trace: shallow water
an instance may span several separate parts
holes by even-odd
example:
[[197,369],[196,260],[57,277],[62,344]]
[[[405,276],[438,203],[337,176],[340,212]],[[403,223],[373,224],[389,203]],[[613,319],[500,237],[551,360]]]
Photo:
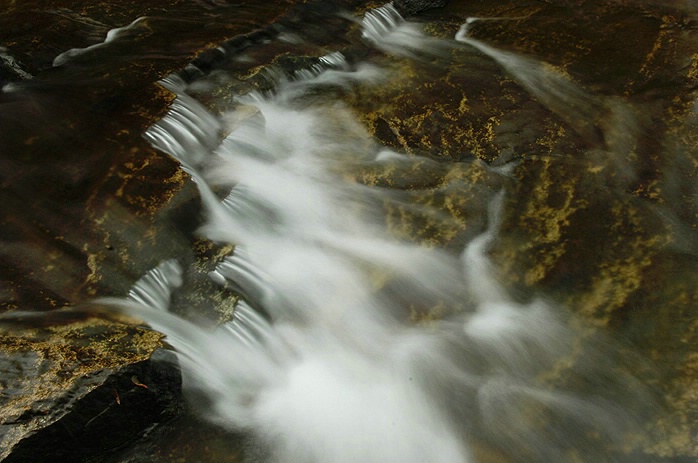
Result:
[[[155,147],[177,157],[198,186],[207,218],[199,231],[208,238],[236,246],[210,275],[217,282],[230,285],[242,296],[231,321],[212,332],[203,331],[187,321],[161,311],[168,296],[159,285],[160,300],[145,307],[122,306],[165,334],[181,359],[186,386],[210,402],[203,415],[232,430],[249,434],[270,461],[426,461],[475,462],[473,446],[482,441],[524,461],[627,461],[619,451],[642,432],[641,414],[655,412],[651,391],[612,361],[602,365],[579,361],[568,373],[586,384],[580,389],[541,379],[573,353],[582,331],[563,307],[537,298],[525,303],[514,301],[487,255],[499,235],[512,165],[472,167],[479,161],[464,161],[463,169],[483,169],[493,179],[483,182],[472,206],[485,226],[458,251],[454,240],[448,250],[400,239],[386,225],[386,207],[395,206],[409,213],[431,215],[437,229],[454,219],[435,206],[415,203],[408,192],[356,182],[356,169],[402,169],[418,177],[423,158],[395,151],[372,140],[337,90],[350,94],[389,84],[394,75],[382,59],[348,62],[338,53],[307,69],[285,75],[268,72],[272,90],[236,96],[217,115],[184,94],[169,114],[145,134]],[[605,104],[531,58],[494,48],[469,37],[465,24],[451,40],[428,37],[418,24],[404,21],[390,5],[366,14],[360,26],[365,44],[388,55],[430,61],[429,66],[446,68],[465,43],[493,58],[536,99],[575,128],[575,121],[598,121]],[[618,349],[610,341],[599,349],[606,356]],[[187,91],[174,80],[169,84],[178,93]],[[610,150],[606,162],[612,164],[617,153]],[[420,312],[429,320],[413,323]],[[444,318],[432,314],[438,306]],[[449,189],[446,179],[438,188]]]

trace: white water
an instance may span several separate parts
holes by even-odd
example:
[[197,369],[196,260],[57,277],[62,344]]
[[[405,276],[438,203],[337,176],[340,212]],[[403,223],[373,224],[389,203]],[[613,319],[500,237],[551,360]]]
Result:
[[561,116],[568,119],[572,116],[572,125],[582,130],[583,125],[599,119],[601,114],[604,110],[604,104],[596,97],[585,91],[568,78],[556,72],[551,65],[541,61],[515,53],[498,49],[486,43],[469,36],[469,28],[477,21],[494,20],[487,18],[469,18],[461,27],[456,35],[455,40],[472,46],[496,61],[533,95],[549,108]]
[[633,109],[617,98],[594,95],[547,62],[531,57],[500,49],[474,38],[469,35],[470,29],[474,23],[484,21],[505,21],[518,18],[478,18],[470,17],[460,28],[454,37],[456,41],[473,47],[494,60],[538,101],[565,121],[584,138],[595,142],[603,146],[608,163],[623,181],[629,182],[635,179],[635,173],[630,165],[628,157],[633,148],[642,129]]
[[31,79],[34,77],[24,70],[19,64],[16,59],[7,53],[8,52],[7,48],[0,46],[0,61],[19,77],[23,79]]
[[[541,381],[539,377],[572,351],[574,336],[560,310],[538,299],[528,304],[515,303],[499,282],[487,254],[496,241],[507,193],[490,189],[486,228],[458,254],[399,241],[386,229],[385,203],[414,207],[404,193],[362,185],[350,179],[357,166],[417,162],[414,158],[394,153],[374,142],[350,110],[339,101],[303,98],[321,86],[362,87],[390,77],[374,66],[345,67],[335,54],[332,70],[314,69],[280,84],[274,96],[254,94],[239,98],[238,108],[217,116],[183,93],[167,116],[146,134],[154,146],[176,157],[198,185],[207,217],[201,235],[236,247],[211,275],[212,280],[234,286],[242,297],[232,321],[212,331],[166,312],[171,294],[181,283],[181,269],[172,260],[163,263],[136,283],[127,301],[109,301],[164,333],[179,356],[186,389],[205,396],[211,405],[201,415],[233,430],[247,431],[263,447],[266,460],[281,463],[464,463],[474,461],[473,441],[493,442],[530,462],[572,461],[570,450],[576,448],[590,457],[603,451],[586,446],[587,436],[600,435],[601,442],[619,445],[629,421],[619,405],[604,397],[584,397]],[[365,38],[384,51],[410,56],[427,38],[390,8],[366,15]],[[406,303],[429,308],[440,305],[470,309],[439,321],[417,324],[408,321]],[[555,438],[533,422],[545,415],[560,425]],[[593,383],[596,371],[592,368],[578,375]],[[223,188],[231,190],[223,200],[213,193]],[[408,34],[394,34],[407,26]]]
[[103,47],[109,43],[119,38],[132,34],[145,27],[147,28],[145,21],[148,19],[145,17],[140,17],[129,24],[125,26],[109,30],[103,42],[101,42],[82,48],[73,48],[57,55],[54,59],[53,64],[54,67],[63,65],[75,57],[89,52],[97,48]]

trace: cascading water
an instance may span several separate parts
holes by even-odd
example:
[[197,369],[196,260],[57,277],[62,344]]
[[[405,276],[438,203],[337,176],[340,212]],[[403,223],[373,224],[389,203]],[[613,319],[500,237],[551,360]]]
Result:
[[[349,63],[337,52],[320,60],[318,66],[277,82],[274,93],[255,92],[238,98],[233,108],[218,116],[171,83],[180,96],[168,115],[146,133],[153,146],[176,157],[198,185],[207,219],[199,232],[206,238],[236,246],[210,275],[212,281],[232,287],[241,297],[231,321],[212,331],[167,311],[171,294],[181,285],[182,270],[177,262],[165,261],[137,282],[127,301],[107,300],[109,304],[141,319],[163,333],[180,358],[185,388],[205,397],[209,405],[200,414],[231,429],[249,433],[259,449],[250,457],[288,463],[419,462],[464,463],[478,461],[478,447],[489,444],[509,453],[514,460],[531,462],[614,461],[629,432],[638,432],[629,403],[643,396],[630,377],[616,377],[614,385],[599,384],[597,394],[581,394],[571,387],[546,379],[546,373],[560,367],[575,348],[575,333],[562,310],[542,300],[518,303],[499,282],[487,253],[498,237],[502,211],[507,201],[507,171],[486,168],[496,181],[482,191],[480,220],[487,225],[458,252],[420,245],[396,238],[385,224],[387,204],[445,220],[436,208],[414,202],[406,191],[357,183],[354,172],[367,166],[411,170],[420,163],[440,162],[398,153],[374,142],[346,104],[326,89],[339,88],[350,93],[392,79],[391,73],[374,64]],[[410,57],[440,53],[468,42],[515,70],[523,61],[500,54],[466,37],[462,30],[452,43],[427,37],[389,5],[367,14],[363,22],[364,40],[387,53]],[[552,88],[541,88],[542,66],[534,67],[532,77],[522,83],[534,93],[548,95],[551,106],[569,94],[591,112],[599,105],[557,79]],[[604,366],[589,364],[573,374],[587,384],[597,384]],[[446,318],[416,322],[409,317],[435,307],[448,307]]]
[[455,40],[472,47],[493,59],[541,103],[564,120],[583,137],[602,146],[610,158],[609,160],[624,181],[633,181],[635,174],[629,164],[626,154],[631,150],[640,132],[639,123],[630,107],[617,98],[600,96],[592,94],[568,77],[562,74],[548,63],[510,51],[502,50],[470,36],[469,31],[474,24],[484,21],[506,21],[517,18],[468,18],[455,35]]

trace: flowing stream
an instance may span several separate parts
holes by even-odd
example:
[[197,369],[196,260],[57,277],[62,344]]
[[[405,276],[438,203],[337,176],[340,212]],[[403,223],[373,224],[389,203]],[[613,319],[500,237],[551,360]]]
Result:
[[[584,121],[624,111],[582,90],[571,81],[547,72],[546,64],[468,37],[467,22],[452,39],[436,39],[423,32],[419,24],[405,21],[390,4],[351,20],[360,25],[362,46],[384,55],[384,60],[353,58],[339,49],[317,57],[316,63],[289,74],[268,72],[271,88],[238,95],[210,109],[213,82],[188,84],[175,75],[162,83],[179,95],[167,116],[145,133],[152,146],[175,157],[197,185],[204,213],[200,236],[234,248],[209,275],[211,281],[240,295],[232,318],[218,327],[170,312],[170,298],[182,285],[183,266],[176,259],[163,262],[135,284],[127,300],[106,299],[110,305],[141,319],[163,334],[180,359],[185,389],[201,416],[233,431],[250,436],[247,460],[298,463],[356,463],[476,462],[483,458],[482,448],[495,447],[516,462],[630,461],[621,451],[641,434],[637,408],[653,409],[650,393],[600,355],[575,364],[570,375],[586,386],[584,390],[549,375],[574,355],[583,325],[558,304],[541,297],[519,298],[501,283],[489,252],[500,236],[502,213],[511,195],[511,164],[490,167],[479,161],[464,161],[464,168],[479,169],[488,180],[480,186],[472,206],[470,232],[450,247],[427,245],[399,236],[388,226],[391,209],[443,223],[453,220],[436,205],[416,201],[412,190],[361,182],[359,172],[381,169],[402,172],[403,180],[445,167],[437,153],[409,154],[375,141],[348,102],[398,78],[389,60],[431,60],[437,68],[455,49],[487,54],[536,98],[585,136],[591,134]],[[458,188],[463,179],[445,180],[442,188]],[[615,348],[601,341],[598,353]]]

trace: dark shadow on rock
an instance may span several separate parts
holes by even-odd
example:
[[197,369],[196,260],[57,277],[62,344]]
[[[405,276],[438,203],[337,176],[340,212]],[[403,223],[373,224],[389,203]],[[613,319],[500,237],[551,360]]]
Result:
[[430,9],[445,7],[449,2],[449,0],[396,0],[393,5],[405,16],[411,16]]
[[68,461],[77,463],[101,460],[105,454],[116,451],[143,435],[159,424],[172,420],[181,411],[181,380],[173,353],[161,350],[153,354],[153,359],[126,366],[110,376],[99,386],[79,401],[63,418],[19,442],[4,463],[34,463]]

